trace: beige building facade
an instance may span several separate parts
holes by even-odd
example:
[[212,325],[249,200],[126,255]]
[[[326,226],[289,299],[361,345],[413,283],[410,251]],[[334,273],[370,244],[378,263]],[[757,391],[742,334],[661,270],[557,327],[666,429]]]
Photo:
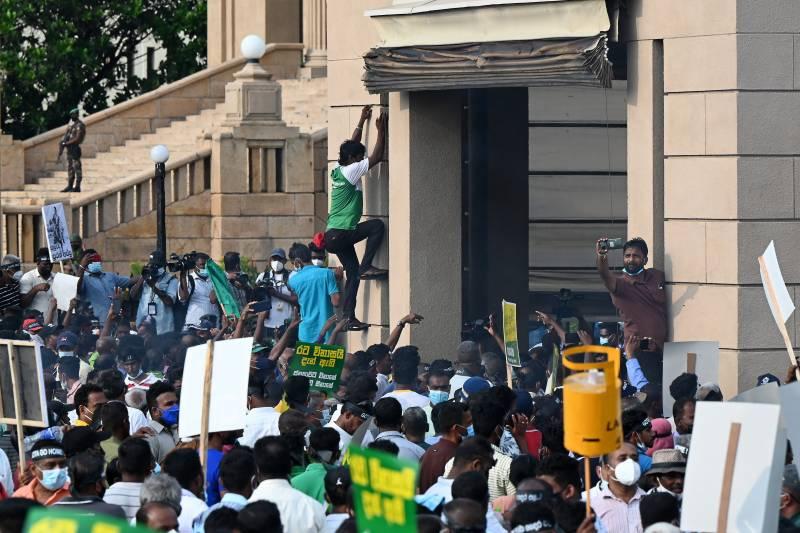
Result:
[[[797,264],[799,120],[800,82],[797,73],[800,5],[782,0],[631,1],[620,15],[620,38],[627,52],[627,74],[605,90],[572,87],[471,90],[454,81],[450,90],[419,90],[369,94],[362,80],[365,53],[383,43],[378,24],[364,12],[416,3],[384,0],[338,1],[328,15],[329,165],[335,164],[337,144],[348,136],[364,103],[388,107],[390,118],[388,158],[367,180],[365,214],[388,223],[388,239],[379,264],[390,268],[389,282],[368,282],[362,290],[362,320],[392,325],[411,308],[427,317],[423,325],[406,332],[403,341],[421,345],[428,358],[453,355],[462,322],[493,309],[502,297],[528,303],[528,291],[548,293],[567,283],[571,271],[579,291],[603,294],[593,272],[593,241],[600,236],[642,236],[651,244],[650,265],[667,271],[671,340],[719,340],[721,349],[721,381],[726,394],[752,387],[756,375],[766,372],[784,376],[788,359],[761,290],[756,258],[774,238],[791,294],[800,280]],[[483,208],[470,203],[464,166],[476,162],[469,148],[469,129],[485,145],[490,179]],[[413,15],[391,30],[413,36]],[[489,110],[477,125],[467,108]],[[796,346],[798,327],[793,318],[787,326]],[[378,330],[360,336],[365,344],[377,340]],[[469,277],[476,266],[483,277],[482,285]],[[520,172],[516,151],[524,152],[526,167]],[[482,237],[486,241],[470,253],[469,246]]]

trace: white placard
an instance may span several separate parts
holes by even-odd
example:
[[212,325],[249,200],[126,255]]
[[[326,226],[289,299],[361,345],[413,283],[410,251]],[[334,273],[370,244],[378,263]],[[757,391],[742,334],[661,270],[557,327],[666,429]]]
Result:
[[692,342],[668,342],[664,344],[663,355],[662,398],[664,417],[671,417],[674,400],[670,394],[669,387],[673,380],[683,373],[688,371],[689,354],[694,354],[695,368],[694,372],[698,377],[698,384],[710,382],[719,384],[719,343],[715,341],[694,341]]
[[42,220],[45,228],[45,232],[51,261],[56,262],[72,259],[72,250],[68,227],[62,203],[53,203],[42,207]]
[[800,382],[794,382],[779,387],[778,390],[782,412],[782,421],[789,439],[792,445],[793,455],[793,464],[800,466],[800,416],[797,415],[800,410]]
[[739,423],[741,427],[735,459],[727,518],[727,531],[777,531],[777,513],[786,445],[785,434],[780,428],[780,406],[774,405],[727,402],[697,402],[694,427],[687,465],[680,527],[682,531],[706,532],[717,531],[725,466],[728,455],[728,444],[732,423]]
[[734,402],[779,405],[781,404],[780,397],[779,388],[778,384],[774,382],[770,382],[741,393],[730,400]]
[[787,289],[777,259],[774,243],[774,241],[771,241],[762,256],[764,260],[764,264],[771,280],[777,302],[773,302],[769,292],[763,272],[759,268],[761,276],[762,283],[768,303],[774,319],[777,324],[784,323],[790,318],[795,309],[792,298]]
[[[234,339],[214,343],[208,433],[244,429],[247,410],[247,390],[250,360],[253,341],[252,338]],[[182,438],[200,435],[205,366],[207,346],[203,344],[189,348],[186,354],[182,379],[179,425],[179,436]]]
[[79,279],[78,277],[61,273],[55,273],[52,285],[52,292],[57,301],[57,309],[64,311],[69,311],[70,301],[77,297],[77,287]]

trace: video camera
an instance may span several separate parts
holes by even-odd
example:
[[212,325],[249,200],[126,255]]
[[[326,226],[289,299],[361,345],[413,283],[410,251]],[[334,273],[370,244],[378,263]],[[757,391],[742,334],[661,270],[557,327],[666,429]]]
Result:
[[195,251],[191,252],[179,257],[176,253],[172,253],[167,263],[167,268],[169,272],[182,272],[191,270],[195,268],[198,253]]
[[462,341],[470,340],[475,342],[479,342],[486,337],[488,333],[485,328],[489,325],[489,318],[484,319],[483,318],[470,321],[464,322],[462,326],[461,337]]
[[158,267],[153,266],[148,264],[143,267],[141,273],[142,277],[149,281],[153,281],[159,278]]

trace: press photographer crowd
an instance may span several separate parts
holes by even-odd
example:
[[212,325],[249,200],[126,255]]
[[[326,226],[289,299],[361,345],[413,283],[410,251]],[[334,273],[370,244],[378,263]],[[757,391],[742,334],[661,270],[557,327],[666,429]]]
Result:
[[[416,346],[398,346],[404,329],[425,327],[425,309],[415,309],[393,326],[385,342],[345,354],[337,389],[328,395],[291,369],[298,343],[342,345],[345,332],[359,332],[371,327],[354,316],[360,280],[384,278],[389,274],[371,264],[385,232],[382,222],[362,220],[361,180],[382,155],[387,119],[378,118],[378,140],[368,158],[360,134],[372,111],[365,107],[351,140],[341,144],[339,164],[333,172],[328,230],[288,249],[272,249],[267,267],[255,276],[244,271],[247,262],[234,250],[214,259],[205,253],[171,254],[153,250],[139,276],[107,272],[102,255],[72,235],[73,261],[62,268],[78,277],[75,298],[62,310],[53,292],[54,270],[47,247],[37,251],[35,268],[23,273],[19,258],[6,255],[0,263],[0,338],[34,342],[40,355],[49,428],[25,427],[20,450],[15,425],[7,424],[0,435],[0,533],[21,532],[29,514],[38,509],[67,510],[94,521],[116,518],[157,531],[275,533],[379,531],[368,525],[382,519],[399,531],[471,533],[485,532],[675,532],[690,501],[683,498],[685,474],[692,455],[697,404],[724,401],[718,382],[706,382],[690,367],[662,387],[667,320],[664,272],[648,267],[648,246],[643,239],[599,239],[596,244],[597,269],[621,320],[590,325],[579,316],[566,319],[555,308],[536,311],[529,348],[511,365],[500,316],[465,324],[462,341],[446,353],[426,353]],[[185,353],[194,346],[253,337],[247,386],[245,427],[209,433],[204,443],[198,437],[180,438]],[[774,483],[781,496],[766,521],[787,532],[800,529],[800,481],[789,450]],[[408,477],[390,477],[391,459],[399,460],[396,472],[416,469],[411,494],[389,493]],[[755,385],[773,386],[780,379],[767,373]],[[721,481],[708,478],[709,491],[719,495]],[[718,437],[719,456],[726,456],[726,434]],[[364,256],[359,261],[354,244],[366,239]],[[589,397],[580,410],[569,404]],[[794,367],[783,381],[795,381]],[[373,492],[362,493],[367,478]]]

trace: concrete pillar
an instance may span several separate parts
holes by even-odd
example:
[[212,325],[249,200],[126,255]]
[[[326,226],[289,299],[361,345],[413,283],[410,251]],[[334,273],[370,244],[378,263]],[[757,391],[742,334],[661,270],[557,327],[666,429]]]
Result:
[[[668,278],[672,340],[719,340],[721,348],[720,381],[726,396],[752,387],[758,374],[769,372],[783,377],[789,360],[763,295],[756,257],[774,239],[785,280],[797,304],[800,281],[800,250],[795,243],[800,225],[798,196],[800,145],[800,77],[796,64],[800,40],[800,4],[779,1],[715,0],[700,4],[677,1],[640,0],[630,5],[631,39],[628,56],[634,58],[639,88],[631,93],[636,97],[647,91],[642,73],[655,68],[649,41],[663,39],[664,263]],[[631,222],[640,200],[649,205],[645,188],[657,178],[639,158],[657,153],[657,138],[633,133],[634,122],[646,126],[646,119],[639,120],[640,102],[629,100],[629,172],[638,169],[628,184],[640,187],[637,197],[631,190]],[[786,324],[794,345],[798,345],[798,313]],[[658,212],[643,209],[637,220],[658,219]]]
[[303,42],[306,48],[304,67],[311,69],[312,73],[324,74],[327,63],[327,5],[326,0],[303,0]]
[[404,314],[412,310],[426,317],[422,325],[406,329],[400,345],[409,343],[419,346],[425,360],[452,356],[459,341],[462,300],[461,285],[461,121],[463,96],[460,92],[435,91],[410,93],[391,93],[389,97],[391,116],[389,124],[389,164],[392,183],[389,206],[389,219],[397,222],[389,226],[389,271],[390,325],[395,325]]
[[268,43],[302,43],[301,18],[301,0],[209,0],[207,8],[207,42],[208,66],[212,67],[233,58],[241,57],[240,42],[246,35],[253,34],[261,36]]

